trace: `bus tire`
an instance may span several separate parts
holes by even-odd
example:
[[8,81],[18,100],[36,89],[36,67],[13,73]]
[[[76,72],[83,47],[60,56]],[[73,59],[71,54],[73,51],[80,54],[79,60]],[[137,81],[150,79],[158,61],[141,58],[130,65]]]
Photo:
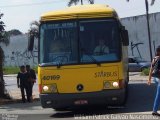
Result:
[[128,83],[126,81],[125,86],[124,98],[123,101],[121,105],[123,105],[123,106],[127,103],[128,95]]
[[129,71],[128,69],[127,76],[127,86],[129,82]]

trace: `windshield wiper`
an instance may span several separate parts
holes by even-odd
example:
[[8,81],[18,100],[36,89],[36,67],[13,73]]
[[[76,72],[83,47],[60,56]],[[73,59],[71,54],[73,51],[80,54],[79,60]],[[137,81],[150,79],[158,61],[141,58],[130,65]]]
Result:
[[57,66],[57,68],[60,68],[62,65],[62,63],[60,62],[52,62],[48,63],[44,63],[40,64],[41,67],[50,66],[54,66],[52,65]]
[[85,49],[81,49],[82,53],[83,53],[89,57],[89,59],[90,57],[92,61],[99,66],[101,66],[101,63],[97,61],[94,57],[86,52]]
[[41,63],[40,66],[42,67],[55,65],[55,63],[51,62],[49,63]]
[[62,65],[62,62],[60,61],[56,62],[57,69],[58,67],[59,69]]

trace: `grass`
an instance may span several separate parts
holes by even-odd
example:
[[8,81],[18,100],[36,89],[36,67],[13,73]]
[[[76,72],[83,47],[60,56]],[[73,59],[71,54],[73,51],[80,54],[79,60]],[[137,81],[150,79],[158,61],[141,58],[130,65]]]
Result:
[[[12,74],[16,74],[20,71],[19,67],[13,67],[9,66],[11,67],[4,67],[3,70],[4,75]],[[32,68],[34,69],[37,74],[38,70],[37,67],[38,69],[38,67],[36,66]]]
[[4,67],[3,70],[4,75],[11,74],[16,74],[20,71],[19,68],[20,67]]
[[148,76],[149,74],[150,69],[148,68],[144,69],[141,73],[141,75]]
[[38,66],[35,66],[31,69],[34,69],[37,74],[38,72]]

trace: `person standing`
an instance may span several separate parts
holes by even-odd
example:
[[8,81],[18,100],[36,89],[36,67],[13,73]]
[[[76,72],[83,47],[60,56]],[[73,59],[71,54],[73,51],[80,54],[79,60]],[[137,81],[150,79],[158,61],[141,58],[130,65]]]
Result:
[[[160,114],[156,111],[158,111],[158,107],[160,106],[160,76],[159,78],[160,74],[160,47],[157,47],[156,51],[156,55],[152,61],[150,69],[149,76],[148,85],[151,85],[151,78],[153,77],[153,80],[157,83],[157,87],[156,96],[154,102],[152,115],[160,116]],[[154,70],[157,69],[155,70],[159,72],[156,72],[158,74],[153,76],[153,73]]]
[[28,74],[29,74],[30,77],[29,82],[29,91],[31,102],[33,99],[32,95],[33,91],[33,86],[36,81],[36,75],[34,70],[30,68],[30,65],[26,65],[26,69]]
[[17,83],[18,89],[19,87],[21,91],[22,101],[24,104],[26,102],[25,93],[26,92],[27,97],[27,101],[30,102],[29,87],[29,79],[30,77],[26,70],[25,66],[21,66],[20,69],[20,71],[17,76]]

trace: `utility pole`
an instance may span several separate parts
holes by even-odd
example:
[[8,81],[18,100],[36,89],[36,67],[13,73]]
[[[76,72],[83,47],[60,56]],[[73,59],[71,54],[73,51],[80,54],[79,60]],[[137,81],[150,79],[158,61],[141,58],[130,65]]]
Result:
[[152,60],[152,53],[151,40],[150,30],[149,21],[149,9],[148,0],[145,0],[146,10],[146,16],[147,22],[148,36],[149,44],[150,56],[151,62]]

